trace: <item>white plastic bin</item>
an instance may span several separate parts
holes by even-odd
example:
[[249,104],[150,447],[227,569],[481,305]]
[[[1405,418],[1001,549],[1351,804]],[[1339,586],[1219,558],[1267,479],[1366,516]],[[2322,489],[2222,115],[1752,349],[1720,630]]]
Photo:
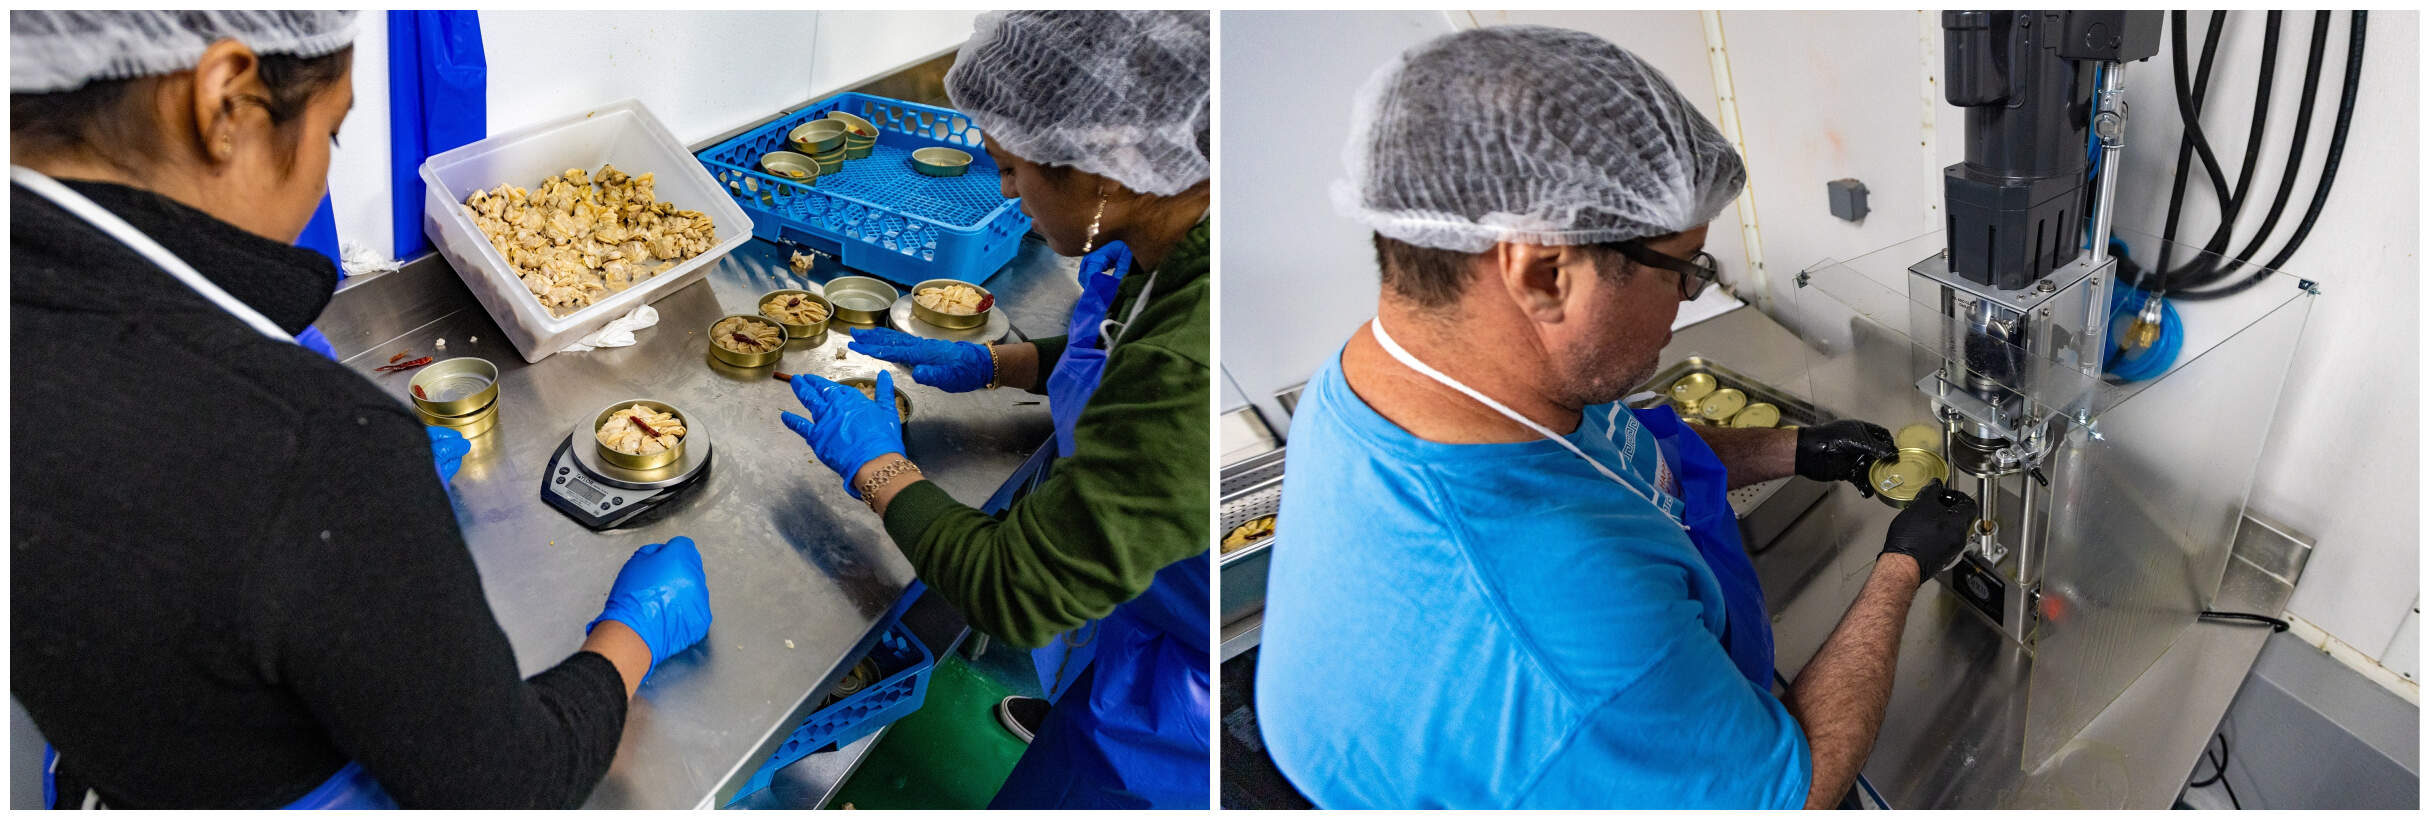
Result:
[[[752,222],[701,165],[639,101],[628,98],[561,119],[500,134],[429,157],[419,169],[427,188],[423,224],[426,233],[527,362],[537,362],[640,305],[649,303],[699,280],[717,260],[752,238]],[[554,317],[531,294],[461,208],[469,193],[507,183],[533,189],[548,177],[576,167],[594,173],[607,163],[634,175],[654,173],[657,199],[707,214],[714,220],[717,241],[709,250],[665,272],[564,317]]]

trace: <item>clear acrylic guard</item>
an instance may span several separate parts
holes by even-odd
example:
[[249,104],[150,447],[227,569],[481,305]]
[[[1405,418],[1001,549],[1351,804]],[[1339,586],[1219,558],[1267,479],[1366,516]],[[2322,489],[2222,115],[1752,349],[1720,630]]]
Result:
[[[1845,262],[1826,260],[1801,273],[1780,318],[1805,340],[1805,374],[1781,382],[1804,385],[1815,406],[1898,430],[1911,424],[1944,425],[1938,406],[1967,402],[1931,396],[1936,384],[1966,383],[2014,411],[2002,418],[2020,432],[2041,424],[2046,444],[2033,456],[2041,477],[2023,474],[1991,484],[1991,507],[2019,522],[2000,526],[1998,563],[2018,587],[2007,623],[1986,619],[1982,628],[2007,630],[2031,653],[2023,761],[2031,769],[2051,759],[2161,656],[2216,595],[2284,378],[2317,286],[2297,277],[2218,259],[2190,246],[2172,245],[2170,265],[2180,270],[2229,268],[2220,280],[2256,284],[2223,298],[2170,299],[2178,343],[2176,358],[2153,378],[2130,382],[2100,375],[2094,361],[2127,334],[2132,308],[2094,339],[2062,331],[2022,347],[1987,344],[1933,280],[1909,270],[1946,246],[1936,231]],[[2139,279],[2116,272],[2154,265],[2161,239],[2119,229],[2134,256],[2047,296],[2054,324],[2108,319],[2107,290]],[[1978,487],[1952,478],[1956,488],[1978,495]]]

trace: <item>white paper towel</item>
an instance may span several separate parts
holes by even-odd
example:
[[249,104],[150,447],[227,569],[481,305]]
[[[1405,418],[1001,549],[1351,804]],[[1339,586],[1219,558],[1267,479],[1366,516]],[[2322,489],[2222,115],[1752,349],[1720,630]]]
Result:
[[608,348],[630,346],[636,343],[635,331],[655,326],[659,317],[652,307],[643,305],[636,308],[624,316],[611,321],[598,330],[584,336],[575,343],[564,348],[562,352],[584,352],[599,348]]

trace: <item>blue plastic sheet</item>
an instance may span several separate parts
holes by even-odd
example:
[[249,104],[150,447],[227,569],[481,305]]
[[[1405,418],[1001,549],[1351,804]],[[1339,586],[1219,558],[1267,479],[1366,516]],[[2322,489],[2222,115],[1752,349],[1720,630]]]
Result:
[[475,11],[389,11],[391,150],[394,254],[397,259],[411,259],[431,248],[421,226],[425,190],[418,171],[425,158],[487,137],[486,103],[487,69],[478,17]]

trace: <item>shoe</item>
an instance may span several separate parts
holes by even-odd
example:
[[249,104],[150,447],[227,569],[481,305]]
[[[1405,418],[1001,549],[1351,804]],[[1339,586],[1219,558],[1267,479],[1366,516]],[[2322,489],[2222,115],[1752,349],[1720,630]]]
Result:
[[1051,705],[1043,699],[1019,696],[1009,696],[999,701],[995,708],[996,717],[1002,726],[1025,744],[1031,742],[1042,725]]

